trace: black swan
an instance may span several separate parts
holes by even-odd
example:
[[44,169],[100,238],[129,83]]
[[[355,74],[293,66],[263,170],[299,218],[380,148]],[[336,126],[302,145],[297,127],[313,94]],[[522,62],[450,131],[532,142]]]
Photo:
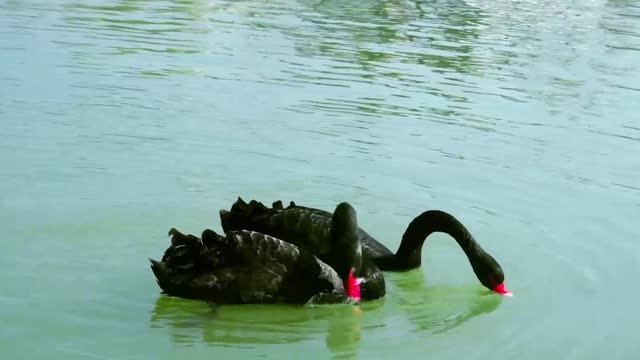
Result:
[[[281,212],[282,206],[277,204],[275,209],[270,209],[255,200],[247,204],[240,198],[232,207],[231,211],[220,210],[221,225],[225,232],[241,229],[247,229],[270,235],[293,244],[308,251],[333,268],[339,267],[344,261],[341,257],[340,251],[336,251],[330,240],[332,235],[330,225],[330,213],[319,215],[313,214],[306,211],[287,211]],[[360,247],[360,255],[357,259],[361,261],[360,276],[362,280],[360,287],[362,300],[372,300],[380,298],[386,294],[385,281],[383,273],[371,258],[364,256]],[[358,238],[358,244],[363,245],[359,227],[355,231]]]
[[248,230],[226,231],[224,237],[207,228],[200,239],[192,235],[185,235],[173,228],[169,232],[172,240],[161,261],[151,260],[151,268],[161,289],[168,295],[210,301],[221,304],[258,303],[324,303],[360,301],[360,279],[356,278],[360,271],[361,246],[357,232],[358,228],[355,210],[347,203],[340,203],[330,219],[329,235],[334,257],[340,259],[332,268],[307,250],[268,235]]
[[[482,285],[491,290],[502,295],[511,296],[510,292],[504,287],[504,274],[498,262],[481,247],[462,223],[453,216],[441,210],[430,210],[424,212],[411,221],[404,234],[398,250],[395,254],[359,227],[358,234],[363,249],[362,268],[364,278],[375,276],[377,281],[362,283],[363,298],[367,290],[374,293],[369,297],[384,296],[384,280],[378,271],[405,271],[421,266],[421,255],[422,247],[427,237],[434,232],[445,232],[456,240],[468,258],[475,274]],[[275,202],[270,209],[254,199],[248,203],[239,198],[229,210],[220,210],[221,225],[225,231],[237,229],[250,229],[274,236],[308,249],[321,259],[329,264],[336,261],[328,251],[330,242],[328,242],[331,213],[323,210],[296,205],[293,201],[285,209],[280,201]]]

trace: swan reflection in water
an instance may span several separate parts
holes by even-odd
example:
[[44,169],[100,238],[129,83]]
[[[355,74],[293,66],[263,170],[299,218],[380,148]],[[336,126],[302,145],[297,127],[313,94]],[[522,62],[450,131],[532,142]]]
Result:
[[473,318],[484,314],[488,314],[497,309],[504,299],[504,296],[497,296],[492,292],[476,285],[450,286],[426,286],[423,268],[419,268],[403,273],[386,273],[387,281],[393,286],[388,293],[394,294],[402,312],[415,327],[415,331],[425,331],[435,334],[444,333],[461,325]]
[[407,318],[414,326],[416,332],[444,333],[463,324],[474,317],[493,312],[504,299],[474,284],[475,290],[466,287],[426,287],[422,268],[399,274],[386,274],[392,287],[384,299],[364,302],[356,306],[347,304],[341,305],[297,306],[273,304],[215,306],[210,303],[160,295],[152,311],[151,328],[167,328],[174,343],[179,346],[187,346],[202,342],[211,346],[245,348],[253,348],[262,344],[290,344],[322,339],[334,358],[352,358],[358,354],[360,340],[363,332],[371,331],[377,328],[389,326],[399,317]]
[[357,354],[361,335],[361,322],[366,311],[379,307],[383,301],[375,301],[357,305],[346,304],[342,305],[311,305],[301,306],[270,304],[216,306],[210,303],[160,295],[151,314],[151,328],[169,328],[171,338],[177,346],[189,346],[202,341],[212,346],[244,348],[252,348],[261,344],[284,344],[323,339],[328,349],[336,358],[351,357]]

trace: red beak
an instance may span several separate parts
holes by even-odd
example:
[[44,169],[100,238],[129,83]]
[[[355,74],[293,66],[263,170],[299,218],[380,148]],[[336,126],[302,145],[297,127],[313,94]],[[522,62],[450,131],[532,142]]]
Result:
[[505,288],[504,283],[501,283],[497,285],[492,289],[495,292],[500,294],[504,296],[513,296],[513,294]]
[[360,279],[358,279],[353,276],[354,272],[354,268],[351,268],[345,285],[345,289],[347,293],[347,295],[357,301],[360,301]]

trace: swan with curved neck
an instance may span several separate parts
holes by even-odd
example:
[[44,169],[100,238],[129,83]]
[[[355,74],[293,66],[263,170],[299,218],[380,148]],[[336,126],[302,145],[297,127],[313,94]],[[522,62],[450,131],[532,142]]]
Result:
[[[411,221],[403,236],[398,250],[395,254],[359,227],[358,234],[362,244],[363,272],[368,272],[378,279],[375,283],[369,282],[369,288],[376,297],[384,296],[384,280],[380,280],[379,271],[405,271],[421,266],[421,255],[423,245],[428,236],[435,232],[447,233],[456,240],[469,260],[473,270],[481,284],[487,288],[502,295],[511,296],[510,292],[504,287],[504,274],[498,262],[480,246],[465,226],[452,215],[440,210],[430,210],[424,212]],[[327,250],[328,236],[328,222],[332,214],[323,210],[296,205],[293,201],[285,209],[280,201],[275,202],[271,209],[254,200],[248,203],[239,198],[229,211],[221,210],[220,215],[222,226],[225,231],[242,228],[263,232],[287,241],[296,241],[296,245],[303,246],[328,263],[338,260]]]

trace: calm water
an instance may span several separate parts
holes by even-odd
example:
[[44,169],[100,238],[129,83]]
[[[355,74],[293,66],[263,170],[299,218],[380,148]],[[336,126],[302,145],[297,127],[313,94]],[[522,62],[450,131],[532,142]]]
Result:
[[[256,1],[34,1],[0,0],[0,227],[5,235],[0,256],[0,346],[4,359],[129,359],[322,358],[543,359],[637,359],[640,244],[637,223],[640,207],[640,6],[634,1],[575,0],[489,1],[262,0]],[[172,226],[197,234],[207,226],[220,231],[216,210],[229,207],[238,195],[270,203],[278,199],[329,209],[345,199],[357,207],[361,226],[395,250],[408,221],[426,209],[439,208],[457,215],[502,265],[515,298],[503,299],[482,290],[457,244],[445,235],[434,235],[425,250],[422,270],[387,275],[389,293],[383,300],[350,307],[229,306],[219,307],[161,296],[145,259],[160,256],[168,243],[166,232]]]

